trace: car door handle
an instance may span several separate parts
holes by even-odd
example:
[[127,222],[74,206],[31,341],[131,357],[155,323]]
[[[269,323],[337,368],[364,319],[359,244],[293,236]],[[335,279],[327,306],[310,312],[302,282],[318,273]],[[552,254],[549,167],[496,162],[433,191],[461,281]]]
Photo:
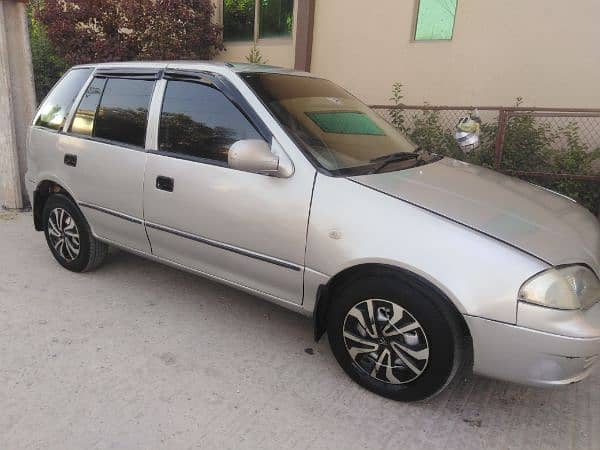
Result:
[[77,163],[77,155],[71,154],[65,154],[64,159],[64,164],[68,166],[75,167],[76,167]]
[[169,192],[173,192],[174,188],[174,179],[169,177],[162,176],[158,176],[156,179],[156,189],[161,190]]

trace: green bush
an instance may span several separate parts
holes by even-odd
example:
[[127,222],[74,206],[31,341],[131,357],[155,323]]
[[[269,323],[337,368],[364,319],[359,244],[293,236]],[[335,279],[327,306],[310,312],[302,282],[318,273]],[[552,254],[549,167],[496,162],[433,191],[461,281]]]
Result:
[[254,64],[264,65],[268,64],[268,60],[266,60],[263,58],[261,53],[255,43],[246,57],[246,59],[249,63]]
[[49,91],[65,72],[68,68],[68,64],[61,58],[57,54],[53,46],[47,36],[45,28],[39,21],[34,18],[30,7],[29,14],[29,23],[30,41],[36,96],[38,103],[42,101]]
[[[556,126],[527,115],[518,115],[510,118],[507,125],[500,169],[508,170],[585,175],[600,175],[600,169],[593,169],[600,166],[600,148],[592,149],[581,140],[579,127],[574,121],[562,126]],[[454,128],[442,123],[440,111],[424,110],[413,113],[400,109],[390,110],[391,123],[406,133],[416,144],[429,151],[490,168],[494,168],[495,152],[495,144],[498,127],[497,122],[481,124],[481,145],[477,150],[467,153],[460,149],[453,137]],[[600,209],[600,187],[598,181],[557,180],[528,176],[521,178],[563,194],[576,200],[597,215]],[[401,105],[402,93],[400,84],[395,84],[391,101],[397,105]],[[522,99],[517,99],[518,105]]]

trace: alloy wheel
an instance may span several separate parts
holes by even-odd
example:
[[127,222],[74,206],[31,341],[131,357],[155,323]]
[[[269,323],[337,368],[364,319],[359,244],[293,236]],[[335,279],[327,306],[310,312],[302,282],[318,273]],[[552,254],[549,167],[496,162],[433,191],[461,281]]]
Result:
[[429,359],[429,346],[426,334],[418,321],[405,309],[393,302],[381,299],[369,299],[358,303],[347,312],[343,327],[343,334],[346,350],[356,365],[370,376],[384,382],[392,384],[402,384],[410,382],[418,378],[426,369]]
[[79,256],[80,250],[80,236],[78,228],[72,216],[64,208],[55,208],[50,213],[48,221],[48,234],[50,242],[56,253],[66,261],[73,261]]

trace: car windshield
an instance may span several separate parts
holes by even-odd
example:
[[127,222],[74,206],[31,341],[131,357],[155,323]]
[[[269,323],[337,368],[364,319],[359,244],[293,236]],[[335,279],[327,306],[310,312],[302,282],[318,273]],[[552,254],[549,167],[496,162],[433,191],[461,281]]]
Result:
[[304,76],[269,73],[244,73],[242,77],[296,142],[314,162],[334,175],[354,175],[406,169],[431,162],[440,159],[435,155],[431,155],[421,150],[405,136],[376,113],[346,91],[327,80]]

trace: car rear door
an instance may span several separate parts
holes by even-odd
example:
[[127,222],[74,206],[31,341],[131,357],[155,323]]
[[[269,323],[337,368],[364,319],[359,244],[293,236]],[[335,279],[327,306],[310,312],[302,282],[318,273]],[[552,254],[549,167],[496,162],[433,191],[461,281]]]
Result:
[[231,86],[207,75],[171,75],[167,74],[162,82],[164,89],[155,149],[149,151],[144,184],[144,208],[146,224],[154,255],[212,276],[288,302],[301,303],[307,225],[315,170],[300,164],[291,178],[280,178],[235,170],[227,166],[227,151],[234,142],[244,139],[263,139],[271,143],[273,135],[240,95],[234,100]]
[[101,238],[134,250],[151,253],[143,222],[143,180],[147,156],[145,146],[148,112],[159,71],[151,69],[135,70],[120,69],[114,70],[97,71],[81,99],[67,132],[60,137],[59,147],[64,155],[64,164],[68,166],[68,183],[74,190],[77,201],[96,235]]

